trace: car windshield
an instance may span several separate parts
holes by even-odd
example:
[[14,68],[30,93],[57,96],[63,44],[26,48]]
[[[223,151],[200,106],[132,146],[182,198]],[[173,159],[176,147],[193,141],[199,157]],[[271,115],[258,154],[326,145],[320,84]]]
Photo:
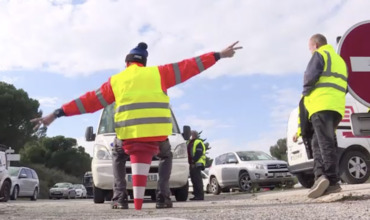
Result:
[[68,183],[58,183],[54,185],[53,188],[67,188],[71,185]]
[[10,176],[18,176],[18,175],[20,168],[18,167],[9,167],[9,172]]
[[[101,119],[99,124],[98,133],[98,134],[102,134],[115,133],[114,126],[114,103],[104,108]],[[180,133],[179,130],[176,120],[174,118],[172,111],[171,111],[173,128],[172,132],[175,133]]]
[[274,160],[274,158],[267,154],[263,152],[257,151],[243,151],[241,152],[236,152],[239,157],[241,161],[245,161],[262,160]]

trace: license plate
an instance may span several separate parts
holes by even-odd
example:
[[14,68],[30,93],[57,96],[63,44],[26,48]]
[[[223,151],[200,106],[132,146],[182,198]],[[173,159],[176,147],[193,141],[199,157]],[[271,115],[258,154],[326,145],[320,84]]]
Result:
[[[147,179],[148,182],[157,182],[158,180],[158,174],[148,174]],[[126,176],[128,177],[127,178],[128,182],[132,182],[132,175],[130,174]]]
[[284,177],[284,173],[277,173],[276,172],[275,177]]

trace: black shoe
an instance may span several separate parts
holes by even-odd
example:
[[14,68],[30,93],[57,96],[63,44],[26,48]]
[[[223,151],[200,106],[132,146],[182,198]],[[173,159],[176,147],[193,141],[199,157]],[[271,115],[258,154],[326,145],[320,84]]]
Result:
[[128,201],[127,197],[126,197],[122,199],[120,198],[117,200],[113,200],[111,204],[111,208],[114,209],[126,209],[130,208],[128,206]]
[[194,198],[190,198],[189,200],[194,201],[200,201],[204,200],[204,198],[198,197],[192,197]]
[[156,207],[157,209],[166,208],[172,208],[173,206],[172,202],[170,198],[167,198],[161,195],[159,195],[157,196]]

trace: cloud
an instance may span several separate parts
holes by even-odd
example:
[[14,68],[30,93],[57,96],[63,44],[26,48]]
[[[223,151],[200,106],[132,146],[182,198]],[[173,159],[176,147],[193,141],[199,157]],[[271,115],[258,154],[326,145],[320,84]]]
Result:
[[44,107],[48,107],[53,108],[59,106],[56,104],[60,102],[58,101],[60,101],[58,97],[37,97],[34,99],[37,99],[39,101],[40,105]]
[[234,59],[222,60],[211,70],[206,72],[204,76],[213,78],[223,75],[284,74],[302,71],[310,55],[307,48],[307,40],[312,34],[320,32],[326,35],[330,42],[334,45],[336,36],[341,35],[355,23],[368,19],[369,1],[345,1],[339,0],[323,1],[319,0],[303,1],[288,0],[283,2],[270,0],[262,1],[235,0],[223,1],[204,0],[174,1],[167,0],[119,1],[104,0],[96,1],[82,1],[78,4],[70,4],[75,1],[62,0],[54,1],[28,0],[0,1],[0,58],[0,71],[23,70],[37,70],[60,73],[67,76],[88,75],[105,69],[121,69],[124,57],[140,40],[149,44],[149,65],[173,62],[205,52],[221,50],[238,39],[244,48],[238,51]]
[[182,97],[184,95],[184,91],[181,89],[177,87],[173,87],[171,88],[167,91],[168,95],[171,99],[176,98]]
[[21,80],[23,78],[19,77],[15,77],[5,76],[1,76],[0,82],[1,81],[5,82],[9,84],[14,84],[16,82]]

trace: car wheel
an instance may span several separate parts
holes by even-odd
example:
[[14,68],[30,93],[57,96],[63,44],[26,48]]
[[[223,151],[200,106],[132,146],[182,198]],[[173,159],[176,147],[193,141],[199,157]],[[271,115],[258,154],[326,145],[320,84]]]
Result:
[[93,188],[93,195],[94,203],[104,203],[106,195],[106,191],[95,186]]
[[35,188],[33,194],[30,199],[32,201],[36,201],[38,197],[38,188]]
[[189,184],[187,181],[186,183],[183,187],[175,189],[174,192],[174,196],[175,194],[176,201],[186,201],[188,198],[189,188]]
[[13,190],[13,192],[10,198],[12,200],[16,200],[18,197],[19,191],[19,187],[16,185]]
[[359,151],[350,151],[344,155],[341,161],[340,167],[340,171],[341,175],[340,176],[343,181],[349,184],[358,184],[366,182],[368,179],[370,174],[369,169],[370,164],[368,163],[369,159],[366,155]]
[[67,195],[65,198],[66,199],[70,199],[71,198],[70,193],[69,191]]
[[6,202],[10,199],[10,195],[11,185],[10,181],[6,180],[7,181],[4,181],[0,191],[0,202]]
[[206,189],[205,193],[206,192],[207,193],[211,193],[211,188],[210,184],[207,184]]
[[296,175],[299,182],[303,187],[307,188],[311,188],[313,186],[314,182],[314,175],[312,174],[301,173],[297,173]]
[[217,177],[213,177],[211,178],[210,187],[210,192],[215,195],[219,195],[221,192],[221,187],[220,187],[216,178]]
[[252,187],[252,184],[251,179],[248,173],[246,172],[242,172],[244,173],[240,174],[238,182],[240,190],[243,192],[247,192],[251,191]]

